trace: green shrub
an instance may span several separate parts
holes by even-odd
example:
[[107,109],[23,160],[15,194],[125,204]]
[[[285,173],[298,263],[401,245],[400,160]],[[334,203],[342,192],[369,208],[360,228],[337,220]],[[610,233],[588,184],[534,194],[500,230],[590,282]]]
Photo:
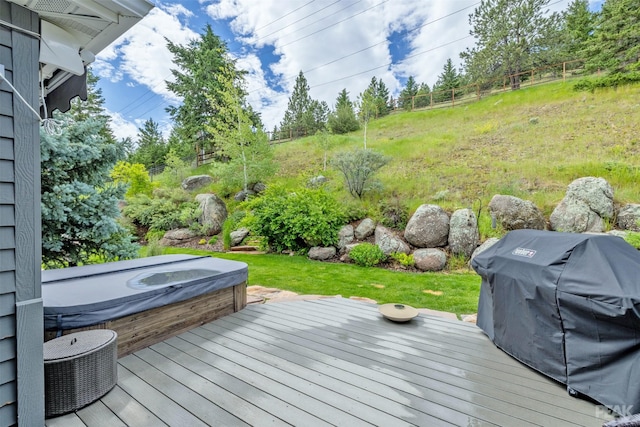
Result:
[[593,92],[599,88],[605,88],[622,86],[640,82],[640,72],[634,71],[635,72],[621,73],[617,73],[595,78],[585,78],[580,80],[574,84],[573,89],[576,91],[588,91]]
[[231,238],[230,234],[235,230],[240,222],[247,214],[243,211],[235,211],[226,218],[222,226],[222,230],[223,246],[225,250],[229,250],[231,246]]
[[415,262],[413,254],[408,254],[401,252],[395,252],[390,255],[392,259],[396,261],[400,264],[406,267],[413,267],[415,264]]
[[640,232],[628,231],[627,230],[624,240],[635,248],[640,250]]
[[158,191],[154,192],[154,198],[144,194],[139,194],[131,198],[123,209],[123,214],[131,220],[136,226],[147,228],[151,231],[165,231],[178,228],[200,228],[199,221],[201,213],[197,202],[180,190],[181,191]]
[[128,188],[125,195],[126,199],[132,197],[138,194],[145,194],[150,195],[153,189],[153,186],[148,172],[143,164],[137,163],[132,164],[124,161],[119,161],[114,167],[110,174],[110,176],[114,182],[126,184]]
[[380,263],[386,259],[386,257],[382,250],[379,246],[369,243],[361,243],[351,249],[348,256],[358,265],[366,267],[371,267]]
[[349,192],[354,197],[361,198],[366,191],[382,186],[379,182],[373,180],[373,175],[381,168],[388,163],[389,159],[383,155],[374,151],[365,149],[357,149],[353,151],[340,153],[336,155],[332,162],[333,166],[337,168],[344,176],[346,186]]
[[316,189],[300,188],[295,191],[290,191],[282,187],[274,186],[268,188],[261,196],[244,203],[243,208],[249,213],[242,223],[250,229],[254,235],[261,236],[266,240],[268,246],[277,251],[289,250],[298,251],[314,246],[327,246],[334,245],[337,241],[338,232],[345,222],[344,215],[340,206],[332,196],[323,189]]
[[468,258],[463,254],[453,254],[448,257],[447,263],[448,271],[456,271],[464,269],[469,269]]
[[400,200],[398,197],[394,197],[389,200],[383,200],[379,203],[379,207],[381,218],[380,222],[386,227],[398,229],[405,229],[409,219],[408,210]]

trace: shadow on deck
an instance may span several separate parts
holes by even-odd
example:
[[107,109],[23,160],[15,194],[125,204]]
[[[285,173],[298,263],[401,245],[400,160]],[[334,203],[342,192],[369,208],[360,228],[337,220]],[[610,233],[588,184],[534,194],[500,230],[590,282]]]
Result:
[[501,351],[473,324],[430,316],[421,315],[407,323],[393,323],[380,316],[375,305],[336,298],[249,306],[242,310],[119,359],[118,385],[100,400],[74,413],[47,420],[47,426],[233,426],[291,425],[308,426],[327,425],[350,426],[368,425],[471,426],[493,425],[504,426],[599,426],[611,417],[598,405],[568,396],[565,387],[526,367]]

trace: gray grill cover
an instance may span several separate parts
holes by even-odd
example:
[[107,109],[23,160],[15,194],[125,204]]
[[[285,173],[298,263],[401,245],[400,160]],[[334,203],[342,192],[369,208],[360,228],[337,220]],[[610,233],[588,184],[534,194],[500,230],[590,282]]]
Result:
[[640,412],[640,253],[622,239],[614,236],[565,233],[531,230],[517,230],[509,233],[497,243],[473,259],[472,266],[482,279],[478,310],[478,325],[498,347],[525,364],[616,411],[623,407],[632,412]]

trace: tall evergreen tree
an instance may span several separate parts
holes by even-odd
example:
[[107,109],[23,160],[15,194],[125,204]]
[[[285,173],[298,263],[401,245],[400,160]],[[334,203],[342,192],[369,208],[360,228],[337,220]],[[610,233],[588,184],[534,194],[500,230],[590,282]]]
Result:
[[[168,107],[167,110],[174,122],[174,132],[178,140],[194,149],[198,145],[204,145],[210,149],[215,149],[216,143],[207,132],[206,128],[216,126],[215,122],[222,119],[217,110],[213,109],[213,105],[220,105],[220,100],[224,98],[225,86],[221,83],[219,75],[232,76],[236,94],[243,100],[246,94],[242,86],[243,77],[247,72],[236,70],[236,61],[230,57],[227,46],[214,32],[208,23],[199,39],[192,40],[185,46],[179,45],[167,40],[167,47],[173,55],[173,61],[176,66],[171,72],[174,78],[174,82],[166,81],[167,88],[182,99],[181,105]],[[263,128],[261,123],[253,123],[257,127]],[[260,116],[253,116],[252,120],[256,120]],[[210,102],[210,99],[217,99],[215,103]]]
[[143,164],[149,171],[152,167],[164,164],[164,159],[169,149],[163,136],[159,129],[157,122],[151,118],[144,122],[143,127],[138,129],[136,149],[133,154],[129,155],[128,161],[131,163],[138,163]]
[[566,59],[578,59],[585,54],[588,47],[591,44],[595,28],[595,22],[597,15],[589,10],[589,0],[573,0],[562,14],[563,24],[562,22],[563,49]]
[[390,92],[388,88],[384,82],[380,79],[377,84],[375,92],[378,106],[377,109],[379,116],[384,116],[389,114],[392,108]]
[[137,257],[138,248],[129,232],[118,223],[119,212],[118,203],[123,197],[126,190],[126,186],[112,183],[109,176],[116,162],[124,157],[124,144],[115,141],[108,124],[109,117],[103,111],[103,99],[99,90],[94,89],[97,79],[92,74],[88,80],[88,101],[74,100],[70,111],[66,113],[56,113],[55,117],[64,123],[59,134],[51,135],[41,131],[41,199],[42,221],[42,263],[49,268],[55,268]]
[[409,111],[413,109],[414,105],[413,103],[414,101],[413,97],[417,95],[419,90],[419,86],[416,82],[413,76],[409,76],[405,85],[399,96],[399,107]]
[[331,132],[335,134],[342,134],[354,131],[358,129],[359,125],[354,108],[353,102],[349,98],[347,91],[345,87],[339,94],[336,100],[335,110],[329,114],[328,121],[328,127]]
[[459,87],[461,78],[454,66],[451,58],[448,58],[443,67],[443,72],[439,75],[432,91],[436,92],[434,95],[434,101],[438,102],[449,101],[453,98],[452,90]]
[[300,71],[295,83],[293,91],[289,99],[287,109],[280,125],[281,131],[287,134],[291,134],[294,138],[307,133],[306,125],[310,121],[309,116],[312,106],[312,99],[309,93],[310,88],[302,71]]
[[598,17],[593,39],[586,51],[588,58],[586,65],[588,70],[593,71],[600,69],[616,72],[623,72],[640,70],[640,0],[606,0],[603,5]]
[[424,83],[421,83],[416,94],[414,102],[414,108],[423,108],[431,105],[432,98],[431,94],[431,90],[428,84]]
[[253,110],[244,103],[241,90],[238,86],[236,75],[230,70],[226,73],[219,73],[217,77],[221,90],[216,96],[207,96],[212,108],[217,112],[217,120],[206,126],[206,131],[220,142],[221,152],[226,161],[216,164],[214,170],[227,190],[235,190],[240,185],[246,193],[249,185],[265,179],[275,171],[275,165],[272,160],[272,154],[267,135],[263,129],[255,126]]
[[548,16],[546,8],[550,0],[482,0],[480,4],[468,18],[472,29],[471,33],[476,39],[476,45],[461,54],[467,72],[475,82],[489,81],[498,77],[508,76],[511,88],[517,90],[520,86],[520,73],[533,67],[552,50],[557,48],[549,38],[550,28],[556,21]]

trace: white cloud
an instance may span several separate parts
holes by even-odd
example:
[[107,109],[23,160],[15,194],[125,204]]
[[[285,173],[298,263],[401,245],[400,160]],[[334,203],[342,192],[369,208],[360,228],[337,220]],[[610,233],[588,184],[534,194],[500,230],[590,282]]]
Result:
[[[475,0],[353,0],[346,2],[319,0],[294,2],[277,0],[200,0],[177,3],[162,3],[158,1],[150,14],[100,55],[96,63],[101,76],[145,86],[168,102],[178,101],[165,87],[164,80],[169,79],[172,57],[166,48],[164,36],[178,44],[186,44],[200,35],[187,25],[197,25],[200,32],[205,23],[210,23],[215,33],[227,41],[233,56],[237,58],[239,68],[248,71],[247,82],[248,100],[261,115],[267,131],[280,123],[299,72],[303,71],[311,90],[309,95],[332,106],[339,92],[345,87],[353,101],[367,87],[373,76],[382,80],[394,96],[398,96],[407,77],[412,76],[419,83],[434,84],[447,59],[451,58],[456,66],[460,66],[459,54],[475,40],[469,36],[469,15],[480,2]],[[569,0],[563,0],[552,6],[552,10],[564,9]]]
[[[272,100],[272,104],[260,103],[263,121],[268,129],[279,123],[286,108],[287,101],[299,72],[303,72],[311,89],[309,95],[332,106],[339,92],[345,87],[353,100],[367,87],[373,77],[382,80],[392,93],[397,95],[402,88],[404,79],[411,75],[419,82],[433,83],[448,57],[453,57],[456,63],[464,42],[441,48],[437,47],[468,34],[468,16],[470,9],[409,32],[419,26],[477,2],[466,0],[427,2],[423,0],[407,0],[399,1],[369,0],[347,3],[328,0],[310,3],[305,7],[275,0],[257,2],[250,0],[222,0],[206,7],[207,12],[212,19],[230,19],[233,31],[251,48],[258,49],[266,45],[272,46],[279,60],[271,64],[262,64],[260,68],[271,71],[284,90]],[[405,34],[406,39],[403,43],[404,55],[411,57],[393,65],[392,50],[398,50],[391,43],[393,33]],[[256,87],[265,86],[264,73],[254,73],[249,76],[260,80],[250,84]],[[265,88],[262,92],[265,96],[274,94]],[[431,52],[410,56],[431,49]]]
[[129,121],[125,119],[118,113],[107,110],[106,114],[110,116],[111,120],[110,126],[117,140],[125,139],[125,138],[129,137],[135,140],[135,137],[138,131],[138,127],[142,124]]

